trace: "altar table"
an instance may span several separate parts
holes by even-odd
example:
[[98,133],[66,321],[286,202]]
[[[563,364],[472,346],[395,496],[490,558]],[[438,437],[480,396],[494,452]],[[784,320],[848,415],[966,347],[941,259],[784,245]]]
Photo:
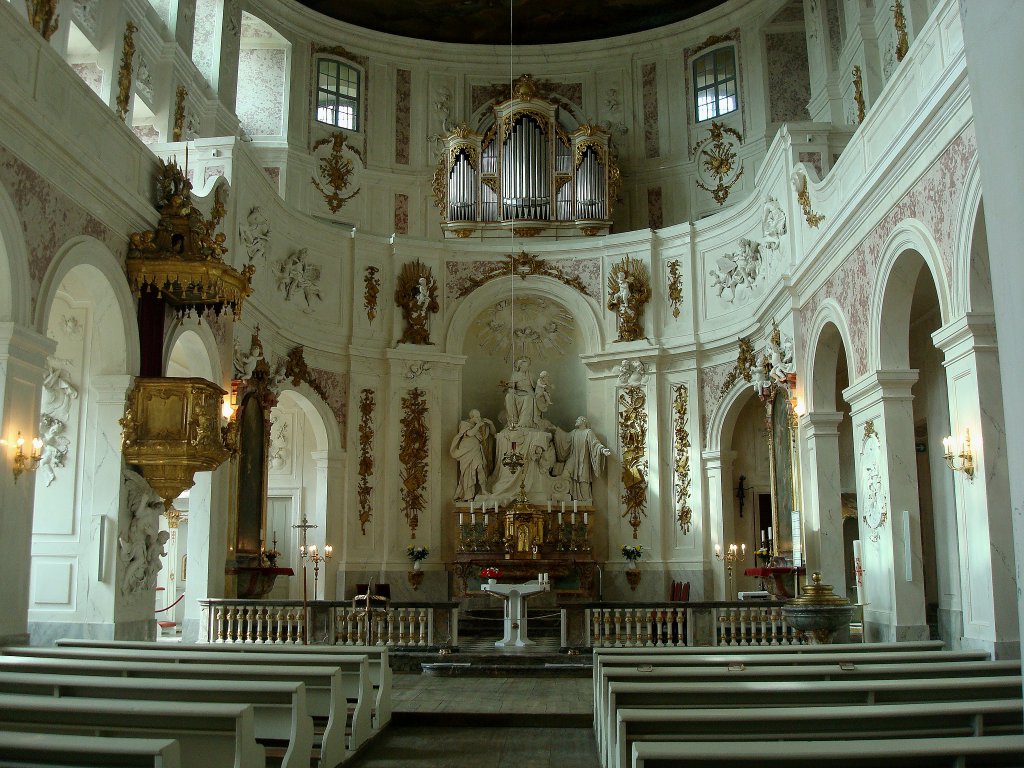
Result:
[[495,643],[496,648],[515,647],[523,647],[534,645],[534,641],[528,639],[527,630],[527,613],[525,600],[535,594],[548,591],[551,585],[547,582],[532,581],[520,584],[512,584],[486,583],[481,586],[482,590],[502,599],[504,603],[504,637]]
[[744,576],[760,577],[764,589],[777,598],[789,598],[794,597],[789,588],[795,584],[791,579],[806,574],[803,566],[798,567],[790,566],[773,566],[771,567],[760,567],[748,568],[744,570]]

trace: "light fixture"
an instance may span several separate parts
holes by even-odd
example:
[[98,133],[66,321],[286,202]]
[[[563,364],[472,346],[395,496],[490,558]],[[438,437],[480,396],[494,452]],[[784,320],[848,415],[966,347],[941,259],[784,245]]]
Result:
[[974,472],[974,459],[971,447],[969,429],[966,429],[958,451],[955,437],[949,436],[943,439],[944,457],[949,468],[955,472],[963,472],[969,479],[973,480]]
[[320,567],[320,563],[330,559],[333,554],[333,547],[325,544],[322,556],[314,543],[310,545],[300,547],[300,554],[303,560],[309,559],[314,564],[314,599],[316,598],[318,585],[318,579]]
[[32,472],[37,468],[41,458],[41,451],[42,443],[41,439],[37,437],[32,439],[32,454],[26,455],[24,449],[25,439],[19,430],[15,442],[16,449],[13,459],[13,471],[14,481],[17,482],[19,476],[27,470]]
[[791,399],[791,405],[794,416],[801,417],[806,413],[806,409],[802,399],[795,395]]
[[738,545],[732,542],[723,554],[720,545],[715,545],[714,555],[717,560],[725,562],[728,576],[728,594],[727,596],[730,600],[733,593],[733,570],[736,563],[745,561],[746,555],[746,550],[745,543]]

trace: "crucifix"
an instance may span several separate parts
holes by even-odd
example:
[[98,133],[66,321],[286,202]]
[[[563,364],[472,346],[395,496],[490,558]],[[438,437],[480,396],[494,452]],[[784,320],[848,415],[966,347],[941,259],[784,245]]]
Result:
[[318,527],[318,525],[309,523],[305,514],[303,514],[301,523],[291,526],[292,528],[301,530],[301,536],[300,553],[304,558],[307,548],[306,536],[309,529],[314,529]]

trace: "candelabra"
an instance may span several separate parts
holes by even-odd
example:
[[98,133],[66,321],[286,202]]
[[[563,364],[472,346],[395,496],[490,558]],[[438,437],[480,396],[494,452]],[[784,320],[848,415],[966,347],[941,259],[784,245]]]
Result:
[[330,544],[324,546],[323,554],[321,555],[316,545],[304,546],[300,546],[300,555],[304,561],[307,559],[314,564],[314,600],[318,591],[318,578],[320,567],[320,563],[330,559],[333,553],[333,548]]
[[24,449],[25,439],[19,430],[15,442],[16,449],[13,459],[13,471],[14,481],[17,482],[18,477],[27,470],[31,471],[36,469],[41,459],[41,453],[42,443],[41,439],[37,437],[32,440],[32,454],[26,455]]
[[716,544],[714,555],[719,561],[724,561],[727,569],[728,595],[732,596],[735,592],[733,582],[734,576],[733,572],[735,564],[746,560],[746,549],[745,544],[738,545],[734,543],[729,545],[726,552],[723,553],[720,546]]
[[963,472],[969,479],[973,480],[975,470],[969,430],[965,430],[965,435],[959,447],[959,451],[955,452],[956,445],[954,438],[950,436],[943,439],[944,453],[944,459],[951,470]]

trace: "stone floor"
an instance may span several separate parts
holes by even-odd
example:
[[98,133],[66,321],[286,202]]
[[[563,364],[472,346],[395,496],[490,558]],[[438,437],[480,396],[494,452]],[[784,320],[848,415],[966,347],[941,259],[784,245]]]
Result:
[[392,724],[349,764],[350,768],[467,768],[484,765],[488,768],[596,768],[599,764],[592,728],[592,683],[590,679],[459,677],[454,678],[406,674],[394,676]]

